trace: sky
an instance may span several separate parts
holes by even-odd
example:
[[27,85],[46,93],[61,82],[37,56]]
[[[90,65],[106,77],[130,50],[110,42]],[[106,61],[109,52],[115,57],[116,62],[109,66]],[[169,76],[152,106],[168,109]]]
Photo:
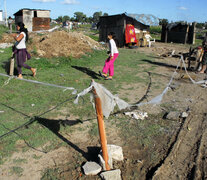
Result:
[[50,15],[51,19],[55,19],[59,16],[63,16],[68,15],[69,17],[73,17],[75,12],[82,12],[87,15],[87,17],[93,16],[94,12],[98,12],[101,11],[110,15],[120,14],[125,12],[129,14],[151,14],[161,19],[168,19],[169,22],[173,21],[202,22],[207,22],[207,13],[206,0],[0,0],[0,10],[5,11],[5,5],[6,3],[7,16],[15,17],[12,15],[22,8],[36,9],[51,10]]

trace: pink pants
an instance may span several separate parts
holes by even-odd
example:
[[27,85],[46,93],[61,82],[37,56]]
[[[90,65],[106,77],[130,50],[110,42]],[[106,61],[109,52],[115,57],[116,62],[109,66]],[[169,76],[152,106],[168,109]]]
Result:
[[109,70],[109,76],[113,76],[114,74],[114,63],[119,54],[120,53],[115,53],[112,60],[110,60],[111,56],[110,56],[106,59],[105,64],[102,71],[103,73],[107,74]]

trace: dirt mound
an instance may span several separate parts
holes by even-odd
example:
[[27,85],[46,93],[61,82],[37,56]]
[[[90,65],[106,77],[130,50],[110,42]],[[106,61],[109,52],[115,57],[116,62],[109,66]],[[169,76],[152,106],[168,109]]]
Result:
[[84,34],[76,32],[68,32],[70,33],[63,31],[56,31],[54,32],[48,33],[41,36],[35,33],[31,34],[30,37],[30,42],[27,46],[29,52],[33,52],[32,53],[42,57],[47,57],[47,58],[64,56],[68,57],[70,56],[75,57],[79,57],[87,53],[87,52],[91,52],[94,49],[102,49],[101,45],[97,42],[89,37],[84,35]]
[[[101,50],[103,48],[98,42],[83,34],[78,32],[77,32],[55,31],[53,32],[49,32],[42,34],[33,33],[29,33],[29,38],[30,38],[27,44],[27,48],[29,52],[36,56],[51,58],[52,57],[58,57],[62,56],[69,57],[69,56],[77,58],[89,52],[92,52],[93,49]],[[0,43],[13,43],[15,42],[13,37],[9,34],[5,33],[2,37],[0,41]]]
[[0,40],[0,43],[14,43],[15,41],[13,37],[12,38],[11,34],[9,34],[5,33]]

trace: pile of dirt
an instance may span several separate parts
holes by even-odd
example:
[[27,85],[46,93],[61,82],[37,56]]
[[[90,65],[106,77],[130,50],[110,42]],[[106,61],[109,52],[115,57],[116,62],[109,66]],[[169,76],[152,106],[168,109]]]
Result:
[[[77,32],[55,31],[51,32],[49,32],[42,34],[34,33],[29,33],[29,38],[30,38],[27,44],[27,48],[29,52],[36,56],[43,57],[47,57],[47,58],[64,56],[65,57],[73,57],[78,58],[95,49],[95,50],[99,50],[104,49],[103,46],[96,41],[87,36],[82,33]],[[13,43],[15,42],[13,37],[9,34],[4,34],[1,39],[0,43]]]
[[4,34],[3,34],[0,40],[0,43],[14,43],[15,41],[13,37],[12,38],[11,34],[6,33]]
[[33,53],[41,57],[47,57],[47,58],[64,56],[67,57],[73,57],[78,58],[95,49],[99,50],[104,48],[99,44],[99,43],[87,36],[81,33],[75,32],[56,31],[49,33],[41,35],[41,36],[35,33],[31,34],[30,37],[30,43],[27,45],[28,51]]

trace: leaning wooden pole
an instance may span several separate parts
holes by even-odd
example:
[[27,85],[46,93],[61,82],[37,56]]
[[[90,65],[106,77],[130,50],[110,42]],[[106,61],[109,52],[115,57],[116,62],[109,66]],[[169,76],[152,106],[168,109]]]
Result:
[[106,170],[110,170],[110,167],[108,163],[109,156],[108,158],[107,143],[105,129],[103,117],[102,107],[101,104],[101,100],[97,94],[95,89],[93,86],[93,90],[92,90],[94,95],[95,105],[97,117],[99,132],[99,133],[101,144],[102,151],[104,162],[105,160],[105,164]]

